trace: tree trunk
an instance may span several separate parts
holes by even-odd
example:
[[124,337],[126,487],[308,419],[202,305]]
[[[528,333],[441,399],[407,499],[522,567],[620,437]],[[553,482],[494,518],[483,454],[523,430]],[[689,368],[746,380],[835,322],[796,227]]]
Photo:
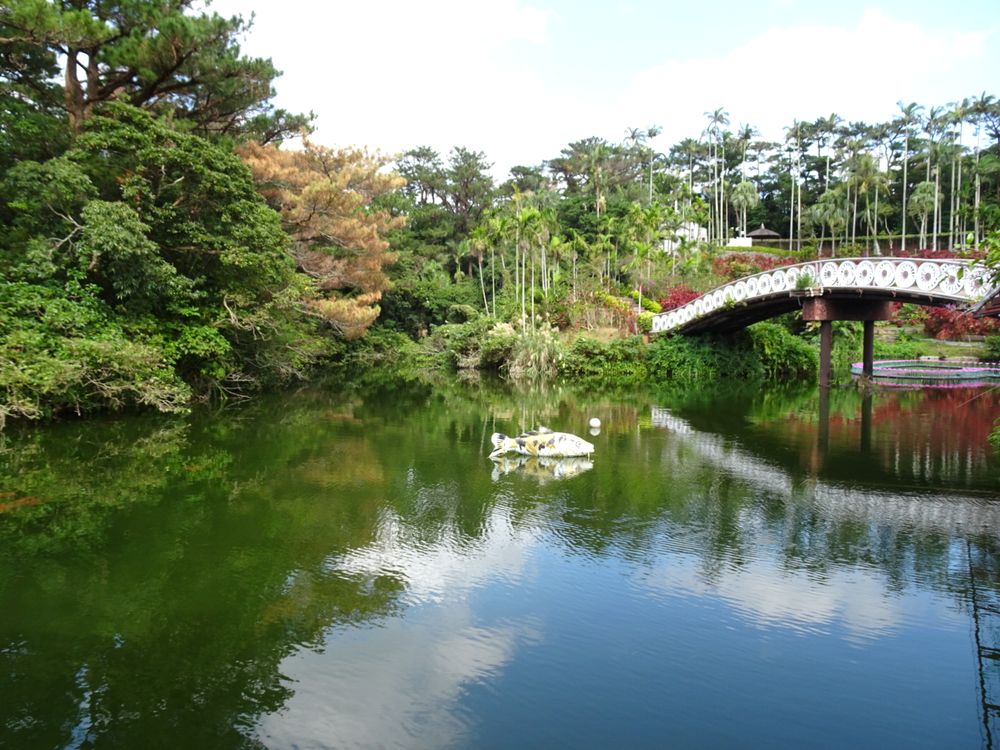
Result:
[[79,80],[77,68],[78,60],[81,50],[70,48],[67,55],[65,73],[65,82],[64,101],[68,116],[68,124],[71,133],[75,135],[81,132],[85,116],[84,109],[84,93]]
[[908,186],[907,179],[908,151],[908,132],[904,140],[903,184],[902,185],[902,213],[901,236],[901,253],[905,255],[906,247],[906,202]]
[[933,221],[932,248],[936,251],[940,229],[940,201],[939,197],[940,191],[940,169],[937,165],[934,172],[934,216]]
[[482,257],[481,253],[478,257],[478,267],[482,294],[484,301],[484,308],[486,313],[489,314],[489,304],[486,293],[482,262]]
[[801,252],[802,234],[802,186],[799,184],[797,192],[797,228],[796,232],[797,236],[796,241],[796,249]]

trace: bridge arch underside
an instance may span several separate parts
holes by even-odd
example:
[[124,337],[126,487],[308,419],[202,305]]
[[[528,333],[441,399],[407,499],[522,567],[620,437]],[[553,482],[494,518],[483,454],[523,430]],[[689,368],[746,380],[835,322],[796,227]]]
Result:
[[727,283],[678,308],[654,316],[651,329],[653,334],[678,333],[730,332],[759,321],[802,308],[808,320],[886,320],[890,302],[911,302],[925,306],[952,305],[970,306],[987,296],[991,285],[987,269],[963,259],[916,259],[883,257],[879,259],[862,258],[821,260],[781,267]]
[[[908,302],[926,306],[938,306],[968,304],[965,299],[925,293],[916,290],[846,289],[822,289],[776,293],[716,309],[675,328],[669,333],[690,335],[705,333],[731,333],[758,322],[801,309],[807,300],[820,298],[840,303],[840,307],[850,307],[852,303],[862,303],[883,302]],[[846,316],[838,319],[852,320],[865,320],[863,312],[858,317]]]

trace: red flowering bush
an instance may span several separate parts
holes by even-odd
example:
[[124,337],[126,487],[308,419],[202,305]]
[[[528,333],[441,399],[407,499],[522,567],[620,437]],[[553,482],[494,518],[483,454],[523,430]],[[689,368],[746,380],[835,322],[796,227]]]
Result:
[[959,339],[971,335],[988,335],[995,334],[1000,328],[996,320],[988,318],[976,318],[965,312],[961,312],[953,307],[928,307],[926,311],[926,318],[924,322],[924,332],[938,339]]
[[728,280],[734,280],[750,275],[771,270],[777,267],[790,265],[796,262],[794,258],[777,257],[772,255],[760,253],[736,253],[713,258],[712,265],[714,273]]
[[668,288],[665,295],[658,300],[661,307],[661,311],[665,312],[681,306],[699,297],[701,293],[692,289],[685,284],[682,283]]
[[981,259],[984,255],[982,251],[975,251],[971,250],[964,252],[960,255],[949,249],[919,248],[921,249],[909,250],[905,253],[899,252],[893,252],[892,255],[899,257],[908,257],[922,259],[926,259],[947,260],[956,258],[971,259]]

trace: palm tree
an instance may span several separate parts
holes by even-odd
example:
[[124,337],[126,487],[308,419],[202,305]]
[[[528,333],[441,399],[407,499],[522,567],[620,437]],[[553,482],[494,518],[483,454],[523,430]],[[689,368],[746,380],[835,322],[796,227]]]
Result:
[[909,156],[909,140],[914,126],[919,120],[919,115],[923,107],[914,102],[905,105],[899,100],[897,104],[901,111],[901,116],[898,122],[904,137],[901,218],[902,225],[901,230],[901,251],[905,255],[906,245],[906,227],[908,183],[907,173]]
[[835,113],[831,113],[828,117],[820,117],[808,126],[808,131],[815,140],[817,151],[817,159],[823,159],[825,155],[824,190],[829,189],[829,183],[831,160],[830,146],[834,143],[839,126],[843,122],[841,117]]
[[981,174],[980,162],[981,144],[980,140],[983,122],[996,102],[994,97],[983,92],[978,99],[974,100],[972,107],[976,136],[976,142],[975,163],[973,219],[974,223],[974,248],[978,250],[981,237],[980,232]]
[[823,193],[818,200],[810,209],[810,218],[813,223],[821,226],[825,225],[830,228],[832,241],[831,250],[831,258],[836,254],[836,240],[838,233],[846,228],[847,224],[848,210],[846,198],[842,187],[838,186]]
[[759,130],[748,124],[741,124],[737,131],[737,141],[742,145],[741,172],[742,181],[746,181],[746,160],[748,148],[750,143],[755,136],[759,134]]
[[930,108],[924,121],[923,128],[928,136],[926,170],[925,182],[931,182],[932,168],[933,163],[934,189],[932,244],[936,249],[940,223],[940,155],[941,151],[939,139],[946,127],[945,112],[943,107],[936,106]]
[[959,232],[960,199],[962,186],[962,159],[964,152],[964,130],[965,122],[971,115],[972,105],[970,99],[966,98],[953,104],[953,108],[947,115],[948,133],[951,137],[950,151],[951,155],[951,187],[949,205],[949,247],[954,249]]
[[921,218],[919,241],[921,247],[927,247],[927,224],[928,214],[936,210],[937,194],[935,184],[929,181],[924,181],[915,186],[910,200],[909,209],[912,216]]
[[757,189],[752,182],[745,180],[736,185],[731,194],[730,199],[740,218],[740,230],[741,236],[745,236],[747,229],[747,219],[746,214],[748,209],[756,207],[760,201]]
[[[852,179],[855,186],[855,195],[864,194],[865,204],[865,218],[869,234],[873,239],[876,256],[881,254],[877,236],[878,197],[880,192],[888,185],[887,180],[880,170],[878,162],[871,154],[863,152],[859,154],[854,163]],[[871,205],[870,192],[873,188],[875,193],[875,207],[873,216]]]
[[472,253],[477,259],[481,289],[486,314],[490,315],[490,307],[486,292],[482,259],[485,251],[489,246],[491,248],[489,227],[487,222],[482,222],[473,229],[467,242],[469,248]]
[[798,246],[801,250],[801,187],[798,183],[801,172],[801,123],[796,119],[791,127],[786,128],[787,133],[785,139],[787,149],[789,153],[789,168],[791,188],[790,199],[789,232],[789,249],[792,240],[795,236],[796,218],[796,206],[798,206]]
[[974,208],[974,233],[975,249],[979,249],[979,244],[982,240],[980,233],[982,229],[980,214],[981,185],[984,178],[991,178],[1000,173],[1000,158],[988,153],[984,153],[973,166],[976,189]]
[[[709,123],[704,133],[709,136],[710,150],[710,157],[712,161],[713,187],[714,192],[713,203],[715,214],[715,240],[718,244],[726,235],[726,219],[724,207],[725,185],[725,155],[724,140],[722,128],[729,125],[729,114],[720,107],[712,112],[705,112],[704,115],[709,119]],[[718,161],[720,145],[722,165],[720,170]]]

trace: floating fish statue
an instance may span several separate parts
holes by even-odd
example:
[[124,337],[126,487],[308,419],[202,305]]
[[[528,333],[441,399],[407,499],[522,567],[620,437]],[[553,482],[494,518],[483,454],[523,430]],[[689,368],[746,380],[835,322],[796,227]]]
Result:
[[495,433],[490,437],[494,449],[490,456],[491,458],[513,452],[523,455],[552,458],[586,456],[594,453],[594,445],[570,433],[554,432],[541,426],[538,430],[526,432],[516,437],[509,437],[501,433]]
[[502,475],[517,474],[535,479],[542,483],[552,480],[563,480],[580,474],[593,468],[593,463],[588,459],[579,457],[557,458],[540,458],[516,455],[512,456],[499,456],[492,459],[494,463],[492,474],[493,481],[498,481]]

